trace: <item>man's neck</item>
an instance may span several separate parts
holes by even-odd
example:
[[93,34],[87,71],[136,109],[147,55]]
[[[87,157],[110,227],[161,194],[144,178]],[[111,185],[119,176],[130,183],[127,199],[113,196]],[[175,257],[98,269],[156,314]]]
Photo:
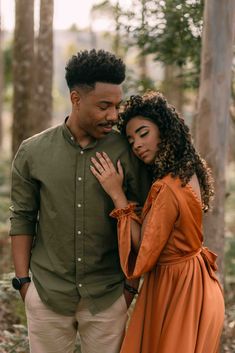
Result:
[[66,126],[67,126],[78,144],[83,148],[84,148],[88,145],[94,141],[94,138],[86,133],[86,132],[82,130],[77,128],[73,122],[73,120],[70,115],[67,120],[66,122]]

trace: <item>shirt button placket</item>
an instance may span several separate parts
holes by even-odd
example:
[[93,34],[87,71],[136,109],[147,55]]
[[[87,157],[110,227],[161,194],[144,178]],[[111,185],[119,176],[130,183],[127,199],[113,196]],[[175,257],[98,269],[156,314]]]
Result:
[[83,218],[84,198],[83,200],[84,195],[83,186],[84,188],[83,182],[84,178],[85,158],[85,154],[83,150],[80,150],[77,159],[77,165],[76,188],[76,197],[77,203],[76,220],[77,236],[75,240],[76,242],[76,259],[77,257],[76,266],[76,276],[79,290],[83,291],[82,285],[84,273],[83,262],[84,262],[83,255],[83,246],[84,246],[82,237],[83,233],[83,224],[84,220]]

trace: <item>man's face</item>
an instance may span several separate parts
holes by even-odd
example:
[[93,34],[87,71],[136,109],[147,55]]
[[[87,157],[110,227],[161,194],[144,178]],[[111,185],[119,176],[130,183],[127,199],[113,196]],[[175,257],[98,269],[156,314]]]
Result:
[[93,90],[88,91],[83,89],[78,89],[77,115],[77,127],[80,132],[84,136],[88,136],[92,137],[96,139],[101,139],[107,134],[111,132],[113,125],[117,124],[118,116],[118,112],[120,104],[122,100],[122,90],[121,85],[111,84],[98,82]]

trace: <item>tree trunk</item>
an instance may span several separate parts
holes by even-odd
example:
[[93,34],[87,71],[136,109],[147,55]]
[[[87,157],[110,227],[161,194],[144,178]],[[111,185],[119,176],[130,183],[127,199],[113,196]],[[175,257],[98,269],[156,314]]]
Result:
[[141,53],[140,53],[138,57],[138,61],[140,73],[140,80],[142,81],[146,81],[148,77],[147,59],[146,55],[145,55]]
[[[2,118],[2,114],[3,94],[3,60],[2,43],[2,38],[1,21],[1,12],[0,15],[0,150],[2,149],[3,135],[3,126],[2,122],[3,122]],[[0,1],[0,5],[1,7],[1,3]]]
[[183,109],[184,96],[183,81],[183,68],[179,67],[175,65],[166,65],[165,67],[165,71],[164,88],[163,86],[164,93],[169,103],[175,106],[176,110],[180,113],[182,113]]
[[53,16],[54,0],[41,0],[40,7],[40,25],[38,41],[37,48],[36,65],[36,71],[34,95],[34,113],[32,119],[31,133],[34,134],[42,131],[50,126],[52,121],[52,89],[53,67]]
[[215,193],[214,207],[211,213],[206,215],[204,225],[205,240],[207,245],[219,255],[218,262],[221,275],[223,271],[224,227],[225,176],[225,169],[227,160],[228,140],[229,104],[231,89],[231,78],[232,52],[233,39],[235,19],[235,0],[229,0],[225,1],[217,0],[211,1],[207,0],[205,3],[204,14],[204,27],[202,43],[201,71],[198,106],[198,110],[196,134],[196,143],[200,153],[207,161],[212,170],[215,181]]
[[12,150],[13,156],[22,141],[22,140],[30,136],[29,123],[32,111],[33,78],[34,44],[34,1],[30,0],[15,0],[15,26],[14,37],[13,60],[13,83],[14,87],[13,110]]

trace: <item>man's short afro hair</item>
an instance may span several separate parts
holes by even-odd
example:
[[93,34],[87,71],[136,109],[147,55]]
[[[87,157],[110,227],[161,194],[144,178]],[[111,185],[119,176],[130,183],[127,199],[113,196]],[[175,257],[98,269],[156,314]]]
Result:
[[111,53],[103,50],[97,50],[93,49],[89,51],[86,50],[78,52],[77,55],[73,55],[67,64],[65,69],[66,73],[65,77],[70,90],[77,86],[86,85],[90,86],[94,88],[96,82],[99,82],[115,84],[120,84],[124,81],[125,77],[125,65],[122,60]]

